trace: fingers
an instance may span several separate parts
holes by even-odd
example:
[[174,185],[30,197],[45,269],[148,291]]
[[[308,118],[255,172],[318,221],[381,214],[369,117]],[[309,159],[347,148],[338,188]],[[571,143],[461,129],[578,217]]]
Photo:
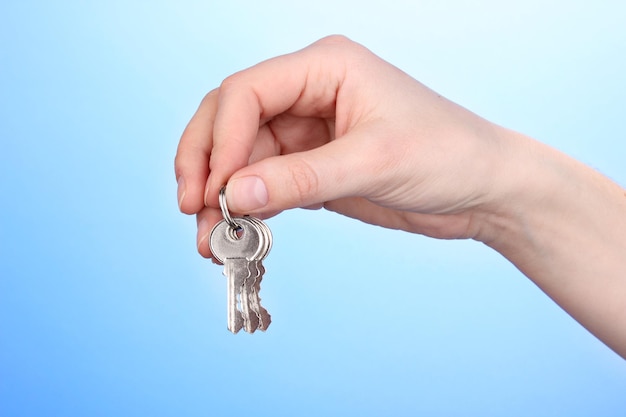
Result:
[[267,158],[237,171],[229,180],[227,190],[227,200],[231,211],[242,213],[260,214],[298,207],[318,206],[322,203],[344,197],[370,195],[381,186],[388,174],[384,173],[385,157],[380,154],[381,150],[376,141],[368,140],[374,129],[365,127],[354,131],[341,138],[309,151]]
[[210,232],[215,224],[222,219],[221,210],[209,207],[205,207],[196,215],[197,227],[197,235],[196,242],[198,253],[202,256],[206,258],[212,257],[209,244],[209,238]]
[[[277,115],[287,112],[297,116],[332,117],[334,113],[337,94],[345,72],[342,65],[344,49],[338,49],[336,43],[353,44],[342,38],[318,42],[298,52],[271,59],[227,78],[220,87],[219,104],[213,131],[213,145],[210,162],[210,174],[205,193],[205,203],[210,206],[216,206],[219,189],[233,173],[247,164],[253,149],[260,125]],[[320,48],[324,48],[324,52],[320,53]]]
[[[342,115],[343,125],[336,129],[338,96],[346,76],[347,56],[364,48],[342,37],[332,37],[318,42],[298,52],[269,60],[227,78],[219,88],[207,94],[182,135],[175,160],[175,168],[178,185],[178,200],[181,211],[188,214],[197,213],[198,231],[197,242],[200,255],[207,257],[211,256],[208,240],[210,229],[221,217],[217,200],[219,190],[236,171],[228,189],[230,209],[234,213],[253,213],[265,218],[290,207],[318,207],[326,201],[346,195],[363,195],[364,176],[355,173],[363,171],[363,162],[355,154],[348,141],[335,141],[335,132],[345,133],[347,124],[356,120],[345,115],[356,106],[344,105]],[[277,157],[282,153],[290,154]]]
[[184,131],[179,143],[175,160],[175,172],[178,185],[178,202],[181,211],[188,214],[198,213],[204,206],[204,191],[209,172],[209,158],[213,142],[213,122],[216,112],[218,91],[214,90],[205,96],[198,109]]

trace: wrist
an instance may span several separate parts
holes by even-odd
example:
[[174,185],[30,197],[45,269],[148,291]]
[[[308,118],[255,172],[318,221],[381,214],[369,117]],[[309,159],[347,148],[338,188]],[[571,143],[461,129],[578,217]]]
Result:
[[616,324],[626,321],[626,265],[623,258],[626,250],[626,192],[619,186],[591,168],[547,146],[515,133],[509,133],[508,151],[512,157],[501,160],[507,165],[503,169],[504,174],[496,180],[496,192],[490,208],[486,212],[479,239],[506,257],[539,287],[573,317],[617,352],[626,358],[626,331],[621,327],[616,332]]
[[[552,257],[554,249],[559,253],[563,247],[574,243],[571,239],[580,234],[579,230],[587,229],[594,218],[595,204],[603,199],[597,195],[597,177],[602,177],[588,167],[553,148],[513,131],[503,130],[501,139],[504,144],[496,172],[503,173],[494,180],[493,197],[488,205],[479,240],[498,251],[511,260],[527,275],[534,275],[532,269],[542,264],[541,257]],[[527,265],[527,258],[534,260]]]
[[477,239],[501,252],[506,252],[510,245],[517,247],[522,241],[536,242],[536,231],[545,229],[540,225],[550,217],[563,215],[563,210],[575,200],[577,182],[574,178],[575,173],[568,158],[552,148],[516,132],[501,128],[498,133],[499,153],[494,157],[492,185],[490,194],[482,208],[482,227]]

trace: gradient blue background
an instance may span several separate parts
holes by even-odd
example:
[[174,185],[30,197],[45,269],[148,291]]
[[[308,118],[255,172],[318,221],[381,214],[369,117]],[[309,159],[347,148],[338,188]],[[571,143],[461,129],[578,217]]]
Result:
[[439,241],[374,227],[322,211],[293,210],[268,220],[275,236],[261,295],[274,320],[267,333],[233,335],[226,331],[225,284],[220,268],[195,253],[195,220],[177,212],[173,161],[178,138],[203,95],[226,76],[266,58],[298,49],[330,33],[342,33],[361,43],[442,94],[493,121],[531,135],[599,169],[622,185],[626,185],[626,8],[623,1],[349,1],[153,1],[4,1],[0,6],[0,416],[418,416],[623,416],[626,412],[626,363],[582,328],[499,255],[483,245],[468,241]]

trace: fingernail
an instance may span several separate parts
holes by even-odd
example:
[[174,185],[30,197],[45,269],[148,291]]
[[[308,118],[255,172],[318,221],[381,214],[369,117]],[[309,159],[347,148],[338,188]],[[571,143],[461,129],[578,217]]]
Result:
[[260,209],[267,205],[269,199],[267,189],[262,179],[257,176],[249,176],[230,181],[228,187],[228,192],[232,199],[231,204],[237,208],[237,210],[243,213]]
[[177,194],[179,210],[182,206],[182,203],[185,197],[186,192],[185,183],[184,177],[180,176],[177,181],[178,185]]
[[208,190],[209,192],[208,182],[207,185],[205,188],[203,199],[204,203],[204,205],[208,207],[209,205],[207,201],[208,201]]

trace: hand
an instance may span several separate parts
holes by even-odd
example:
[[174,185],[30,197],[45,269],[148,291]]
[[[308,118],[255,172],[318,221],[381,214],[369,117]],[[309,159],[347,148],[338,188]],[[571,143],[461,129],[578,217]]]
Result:
[[325,208],[370,223],[441,238],[481,238],[480,213],[487,211],[493,199],[494,173],[501,158],[498,140],[499,128],[440,96],[361,46],[342,37],[329,37],[293,54],[275,58],[233,75],[205,97],[182,136],[176,158],[176,176],[179,182],[179,203],[181,211],[198,216],[198,249],[203,256],[211,256],[205,240],[210,229],[221,217],[217,200],[218,190],[228,181],[227,200],[233,212],[269,217],[285,209],[298,207]]
[[359,45],[341,37],[329,37],[293,54],[272,59],[227,78],[219,88],[207,94],[182,136],[176,158],[179,206],[183,212],[198,215],[198,251],[204,256],[211,256],[207,239],[211,227],[222,218],[218,203],[218,190],[228,181],[227,200],[233,213],[254,214],[265,218],[292,207],[325,208],[374,224],[440,238],[473,238],[484,242],[506,257],[572,316],[626,359],[626,232],[626,191],[594,170],[534,140],[492,124],[440,96]]

